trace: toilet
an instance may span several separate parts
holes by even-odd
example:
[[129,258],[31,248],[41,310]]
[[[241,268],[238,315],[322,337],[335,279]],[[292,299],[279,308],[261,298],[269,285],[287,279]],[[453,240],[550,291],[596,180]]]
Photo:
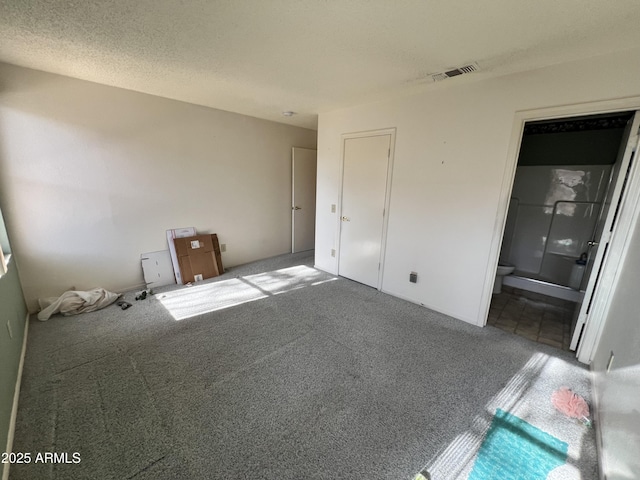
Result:
[[513,273],[515,267],[510,265],[500,264],[498,266],[493,289],[493,294],[497,294],[501,293],[502,289],[503,280],[504,276]]

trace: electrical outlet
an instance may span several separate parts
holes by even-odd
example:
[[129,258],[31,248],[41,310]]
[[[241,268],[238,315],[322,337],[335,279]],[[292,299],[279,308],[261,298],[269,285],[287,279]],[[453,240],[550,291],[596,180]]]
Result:
[[222,252],[226,252],[226,244],[222,243],[224,244],[220,244],[220,251]]
[[336,204],[331,204],[331,213],[336,213]]
[[417,283],[417,280],[418,276],[417,272],[411,272],[409,277],[409,281],[412,283]]
[[6,326],[7,324],[7,328],[9,335],[10,339],[13,339],[13,335],[10,322],[8,319]]
[[336,253],[336,250],[335,249],[331,249],[331,256],[334,257],[335,257]]

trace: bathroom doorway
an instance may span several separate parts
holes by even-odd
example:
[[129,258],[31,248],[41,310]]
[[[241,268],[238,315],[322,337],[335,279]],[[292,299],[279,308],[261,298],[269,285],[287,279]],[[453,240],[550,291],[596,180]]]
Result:
[[513,274],[503,277],[503,291],[492,296],[487,323],[533,340],[569,350],[577,348],[604,257],[632,160],[632,152],[629,148],[631,133],[637,131],[639,120],[633,111],[529,122],[525,123],[500,252],[499,264],[514,266]]

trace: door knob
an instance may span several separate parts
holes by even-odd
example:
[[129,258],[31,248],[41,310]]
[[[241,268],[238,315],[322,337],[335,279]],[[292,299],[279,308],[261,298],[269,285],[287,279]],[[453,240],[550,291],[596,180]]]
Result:
[[292,210],[299,210],[302,208],[298,206],[294,206],[293,208],[292,206]]
[[342,216],[341,219],[343,221],[347,221],[347,222],[351,220],[348,217],[344,216]]
[[594,241],[590,241],[586,244],[588,244],[588,246],[592,247],[600,245],[599,244],[599,242]]

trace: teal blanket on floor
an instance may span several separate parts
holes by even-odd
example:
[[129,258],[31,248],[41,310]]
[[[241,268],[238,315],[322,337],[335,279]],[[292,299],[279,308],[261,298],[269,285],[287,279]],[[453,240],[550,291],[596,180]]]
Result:
[[498,409],[478,453],[474,466],[467,480],[545,480],[552,470],[564,464],[567,458],[568,444],[509,413]]

